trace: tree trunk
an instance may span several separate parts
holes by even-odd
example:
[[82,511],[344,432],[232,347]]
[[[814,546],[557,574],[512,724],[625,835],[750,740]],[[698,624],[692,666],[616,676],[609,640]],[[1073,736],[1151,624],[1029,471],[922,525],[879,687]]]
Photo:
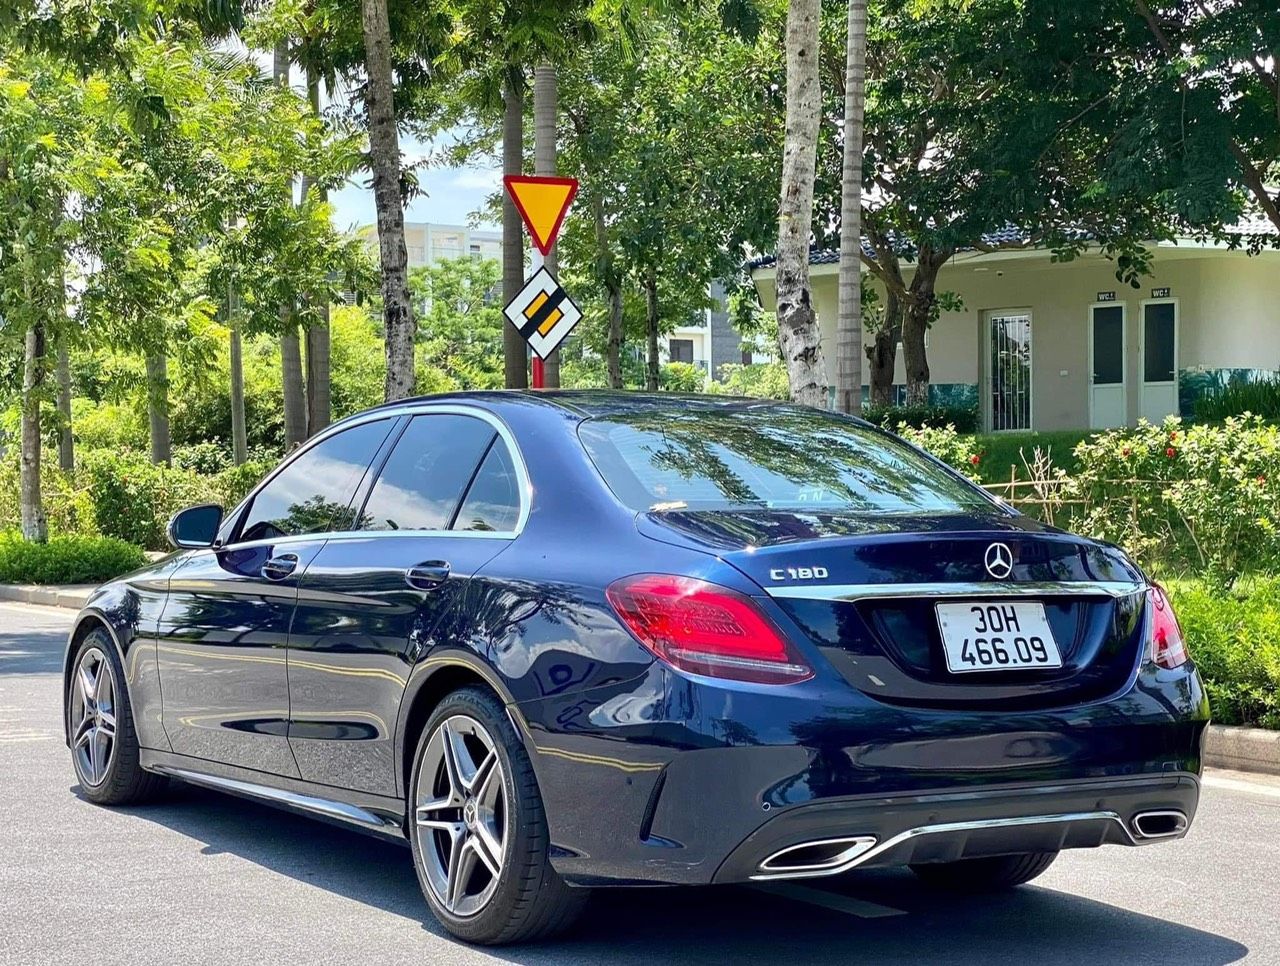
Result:
[[45,329],[42,323],[36,323],[26,333],[25,341],[20,453],[20,523],[22,535],[27,540],[44,543],[48,537],[47,522],[43,506],[40,475],[41,467],[41,396],[44,386],[47,366]]
[[[533,88],[534,100],[533,110],[534,120],[534,169],[536,175],[555,176],[557,172],[557,78],[555,65],[544,62],[535,67]],[[560,388],[560,354],[558,348],[544,359],[544,380],[546,388]],[[554,277],[558,277],[558,260],[555,247],[545,256],[544,267]]]
[[843,413],[861,412],[862,362],[861,276],[861,210],[864,94],[867,13],[866,0],[849,0],[845,84],[840,256],[838,284],[837,347],[837,406]]
[[301,345],[297,322],[289,306],[281,308],[281,323],[283,330],[281,338],[281,354],[285,450],[291,450],[306,439],[308,434],[306,422],[307,406],[302,370]]
[[[282,305],[280,311],[284,434],[286,452],[306,438],[305,398],[301,365],[301,354],[297,323],[292,305]],[[289,45],[287,40],[281,40],[276,44],[273,54],[273,76],[276,84],[286,90],[290,87]],[[289,178],[289,205],[293,204],[293,180]]]
[[893,389],[896,361],[896,347],[901,335],[901,302],[891,290],[886,296],[885,313],[881,324],[873,334],[873,342],[865,348],[870,365],[870,403],[874,408],[893,405]]
[[56,365],[57,399],[57,409],[59,413],[59,465],[63,471],[69,473],[74,470],[74,441],[72,419],[72,392],[68,336],[64,335],[58,339]]
[[415,322],[407,278],[407,253],[405,240],[400,155],[393,97],[394,83],[391,59],[391,44],[386,0],[361,0],[362,23],[365,51],[366,81],[365,98],[369,138],[369,157],[377,215],[386,352],[385,399],[392,401],[410,396],[414,389],[414,356]]
[[646,272],[644,282],[646,321],[647,360],[646,371],[646,390],[657,391],[660,385],[660,366],[658,341],[659,335],[659,316],[657,282],[655,271],[650,267]]
[[170,465],[172,457],[168,393],[167,360],[164,350],[147,350],[146,357],[147,402],[150,438],[150,458],[153,463]]
[[235,465],[243,465],[247,460],[247,437],[243,369],[242,339],[237,301],[230,292],[228,298],[228,323],[230,331],[230,399],[233,461]]
[[[309,435],[313,435],[328,426],[332,419],[331,386],[331,341],[328,293],[309,295],[312,320],[305,332],[306,346],[306,370],[307,426]],[[320,117],[319,76],[313,64],[307,67],[307,94],[312,115]],[[327,202],[327,190],[310,184],[310,180],[304,174],[302,196],[306,200],[308,191],[315,191],[321,204]]]
[[[503,304],[509,303],[522,289],[524,278],[524,230],[520,216],[509,194],[504,191],[502,207],[502,266]],[[509,77],[504,88],[504,110],[502,136],[503,171],[506,176],[523,174],[523,96],[519,81]],[[515,325],[503,324],[503,342],[505,387],[522,389],[528,387],[527,345]]]
[[786,32],[787,70],[785,141],[779,213],[776,280],[780,356],[787,368],[792,399],[799,403],[826,408],[828,404],[826,373],[819,328],[811,296],[809,262],[816,152],[821,102],[818,70],[819,0],[790,0]]
[[921,250],[916,269],[908,293],[902,327],[903,354],[906,373],[906,406],[928,405],[930,373],[926,356],[925,337],[936,302],[935,288],[937,271],[941,263],[926,250]]
[[621,368],[621,352],[624,339],[622,282],[618,275],[609,242],[603,202],[597,193],[593,193],[591,205],[594,223],[598,265],[598,271],[603,283],[608,309],[608,324],[606,350],[607,377],[610,388],[621,390],[624,386]]

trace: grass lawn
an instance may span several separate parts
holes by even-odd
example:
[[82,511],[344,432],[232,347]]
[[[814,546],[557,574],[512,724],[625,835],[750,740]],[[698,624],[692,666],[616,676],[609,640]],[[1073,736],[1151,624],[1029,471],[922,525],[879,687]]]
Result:
[[1072,474],[1078,467],[1072,451],[1079,442],[1094,435],[1094,430],[1067,430],[1044,432],[1010,432],[981,434],[974,437],[976,446],[981,451],[981,460],[978,469],[984,483],[1007,483],[1010,479],[1011,467],[1016,467],[1018,478],[1026,480],[1027,474],[1020,453],[1024,453],[1029,463],[1037,447],[1048,452],[1054,465]]

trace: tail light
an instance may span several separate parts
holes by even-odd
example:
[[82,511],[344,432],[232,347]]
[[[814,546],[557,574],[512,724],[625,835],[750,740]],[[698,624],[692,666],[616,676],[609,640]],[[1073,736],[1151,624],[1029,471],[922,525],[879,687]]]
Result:
[[1153,584],[1148,590],[1151,618],[1150,629],[1150,658],[1157,666],[1168,669],[1176,668],[1187,662],[1189,658],[1180,627],[1166,593],[1161,586]]
[[765,684],[791,684],[811,678],[814,673],[751,598],[725,587],[691,578],[668,575],[645,574],[620,579],[607,587],[606,597],[629,630],[650,652],[678,669],[697,674]]

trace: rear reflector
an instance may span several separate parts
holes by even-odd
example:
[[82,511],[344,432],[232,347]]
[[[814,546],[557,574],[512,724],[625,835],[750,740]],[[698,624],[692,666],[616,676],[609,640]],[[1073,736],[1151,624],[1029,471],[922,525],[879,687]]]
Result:
[[605,594],[618,615],[634,636],[659,658],[679,669],[695,674],[767,684],[789,684],[812,678],[813,672],[751,598],[725,587],[696,579],[669,575],[646,574],[623,578],[610,585]]
[[1186,663],[1189,658],[1180,627],[1164,589],[1158,585],[1153,584],[1148,591],[1151,615],[1150,648],[1151,659],[1157,666],[1168,669],[1176,668]]

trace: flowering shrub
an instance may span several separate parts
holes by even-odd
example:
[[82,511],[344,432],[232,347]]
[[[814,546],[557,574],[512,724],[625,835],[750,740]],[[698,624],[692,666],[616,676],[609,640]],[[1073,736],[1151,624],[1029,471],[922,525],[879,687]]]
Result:
[[1068,485],[1070,495],[1079,501],[1080,515],[1074,525],[1086,533],[1118,543],[1153,569],[1198,572],[1219,586],[1230,585],[1240,573],[1280,571],[1280,430],[1252,415],[1229,418],[1219,425],[1184,425],[1178,417],[1170,417],[1158,426],[1142,421],[1137,428],[1108,431],[1078,445],[1075,452],[1080,467]]
[[978,469],[981,463],[981,453],[976,449],[973,437],[960,434],[953,424],[937,427],[926,426],[922,428],[912,427],[903,421],[893,430],[898,436],[933,455],[976,482],[980,479]]

